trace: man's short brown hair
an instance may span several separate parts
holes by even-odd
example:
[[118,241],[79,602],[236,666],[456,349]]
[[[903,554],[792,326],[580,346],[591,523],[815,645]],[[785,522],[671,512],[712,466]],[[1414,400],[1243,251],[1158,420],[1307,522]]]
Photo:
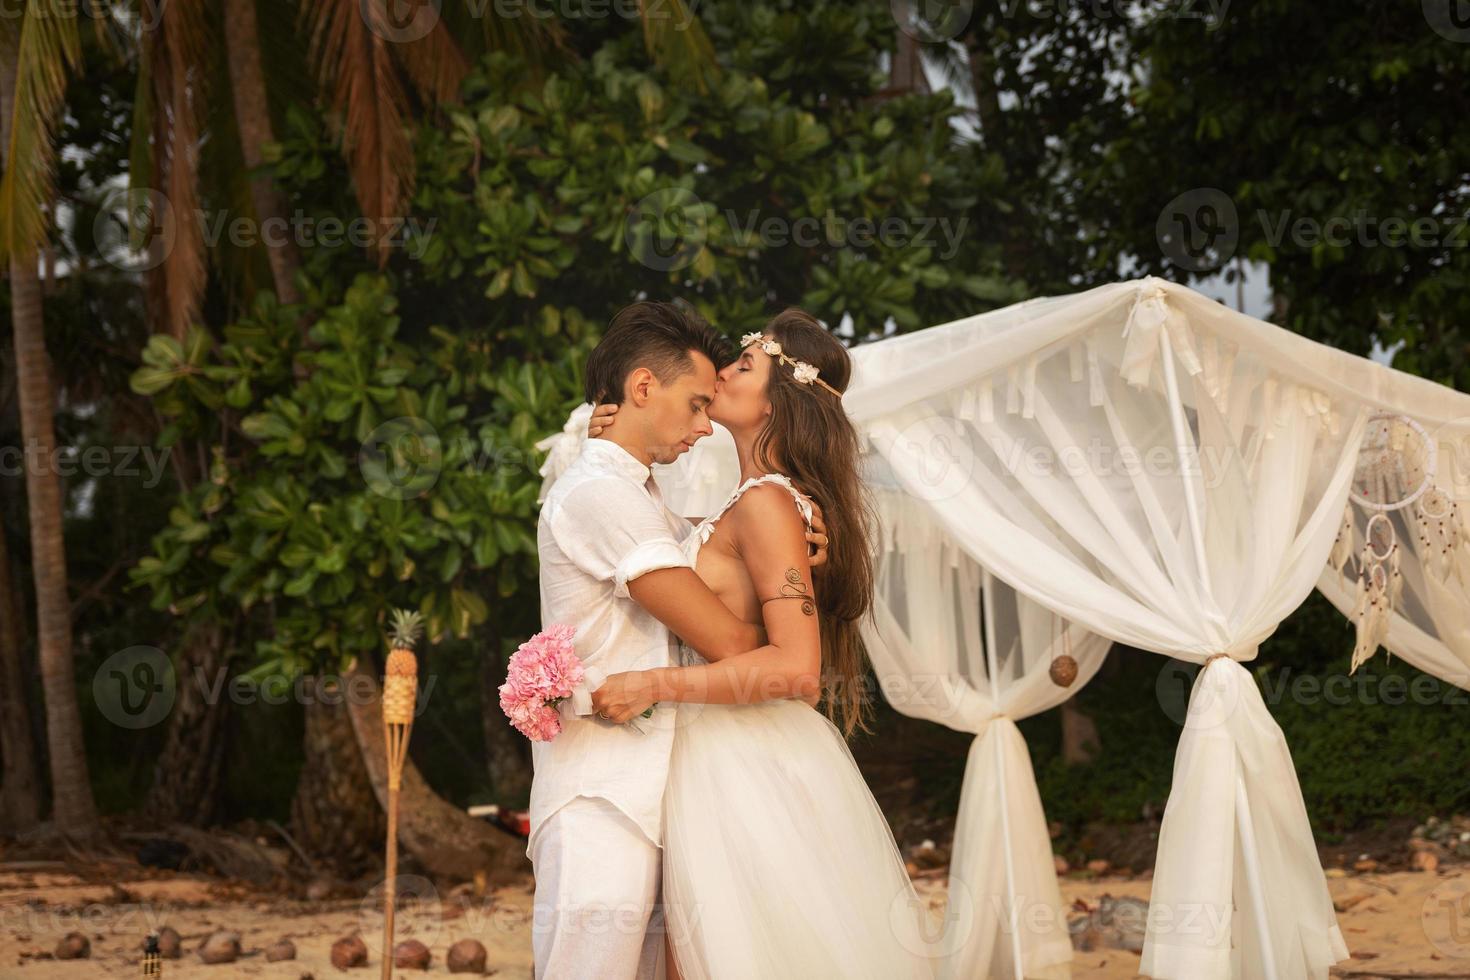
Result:
[[694,368],[690,351],[697,351],[709,358],[717,370],[734,358],[734,347],[694,310],[671,303],[643,301],[626,306],[615,315],[601,340],[588,359],[585,372],[584,391],[587,400],[595,404],[624,402],[624,384],[629,374],[638,367],[648,368],[662,384],[669,384]]

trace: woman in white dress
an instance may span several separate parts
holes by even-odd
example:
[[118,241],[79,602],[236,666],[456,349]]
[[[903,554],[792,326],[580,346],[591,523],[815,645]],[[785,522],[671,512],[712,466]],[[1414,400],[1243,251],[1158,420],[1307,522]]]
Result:
[[[797,309],[774,317],[762,334],[746,335],[739,358],[719,372],[710,417],[731,431],[739,453],[742,482],[722,509],[699,525],[685,544],[699,576],[738,618],[764,626],[771,645],[743,655],[742,691],[700,692],[702,656],[681,646],[681,667],[651,671],[664,698],[681,701],[664,802],[663,897],[671,953],[670,974],[692,980],[771,980],[775,978],[930,978],[934,973],[924,915],[885,818],[855,764],[845,738],[864,725],[864,663],[858,620],[869,612],[873,593],[872,518],[858,476],[858,438],[840,402],[852,370],[846,350],[817,320]],[[830,539],[827,562],[812,570],[805,537],[812,512],[803,492],[820,504]],[[604,406],[593,423],[612,424]]]

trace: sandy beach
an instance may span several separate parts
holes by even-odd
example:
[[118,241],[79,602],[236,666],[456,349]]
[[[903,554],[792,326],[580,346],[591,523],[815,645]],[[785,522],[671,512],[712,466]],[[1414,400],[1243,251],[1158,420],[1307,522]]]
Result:
[[[162,874],[124,865],[68,869],[0,872],[0,976],[42,980],[139,976],[140,943],[150,929],[170,926],[182,936],[182,957],[164,962],[164,977],[193,978],[251,977],[296,980],[340,975],[329,959],[334,940],[358,932],[369,949],[369,966],[350,972],[368,976],[379,971],[381,914],[374,899],[298,900],[204,876]],[[1470,866],[1461,864],[1431,872],[1335,873],[1328,881],[1352,958],[1333,970],[1334,977],[1470,977]],[[487,973],[506,980],[529,980],[533,974],[530,944],[531,884],[529,880],[476,895],[469,885],[442,896],[421,880],[417,897],[404,900],[398,915],[397,939],[420,939],[433,953],[428,975],[448,975],[444,952],[457,940],[473,937],[484,945],[488,954]],[[1148,899],[1150,881],[1140,878],[1071,876],[1062,879],[1063,900],[1074,909],[1096,905],[1103,897]],[[1136,976],[1139,954],[1118,948],[1076,953],[1072,975],[1079,980],[1119,980]],[[241,958],[230,964],[203,964],[195,950],[208,935],[221,928],[240,933]],[[60,940],[71,931],[86,935],[91,945],[88,959],[60,961],[52,958]],[[268,963],[265,948],[284,938],[295,943],[296,959]],[[944,880],[939,876],[916,883],[933,908],[943,902]],[[417,976],[420,972],[403,970],[394,975]]]

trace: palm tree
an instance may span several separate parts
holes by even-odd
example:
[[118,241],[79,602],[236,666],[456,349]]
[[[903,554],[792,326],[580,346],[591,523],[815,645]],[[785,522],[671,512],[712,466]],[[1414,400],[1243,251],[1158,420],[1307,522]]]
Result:
[[4,526],[0,523],[0,828],[16,831],[32,829],[40,817],[40,792],[22,662],[23,636],[21,608],[13,581]]
[[47,221],[44,205],[51,197],[52,131],[64,95],[66,70],[78,64],[80,47],[74,18],[51,0],[30,0],[21,19],[7,19],[0,31],[0,65],[5,173],[0,185],[0,248],[8,258],[12,297],[12,319],[23,438],[27,447],[26,486],[37,609],[38,654],[43,686],[52,789],[52,815],[56,828],[68,837],[85,839],[96,835],[98,823],[88,775],[75,682],[70,606],[62,525],[63,505],[59,475],[49,464],[55,458],[54,393],[46,350],[37,247],[46,239]]
[[[275,138],[270,106],[300,94],[290,89],[304,76],[312,77],[336,127],[361,215],[386,231],[390,222],[405,215],[414,181],[410,118],[416,105],[428,109],[453,102],[474,58],[490,50],[512,51],[526,59],[534,75],[548,65],[573,56],[559,21],[538,16],[498,17],[491,6],[450,3],[421,23],[400,26],[389,16],[389,0],[218,0],[214,3],[165,4],[159,23],[139,32],[141,56],[135,111],[133,186],[160,189],[176,217],[192,215],[202,195],[199,181],[200,145],[209,118],[230,129],[231,145],[238,138],[240,160],[225,168],[221,180],[234,181],[249,173],[247,193],[223,185],[206,188],[215,199],[248,201],[258,226],[287,218],[287,201],[267,176],[265,149]],[[704,88],[716,69],[711,43],[683,0],[656,3],[640,0],[646,49],[681,81]],[[176,220],[177,238],[155,282],[172,336],[181,338],[197,314],[207,274],[202,235]],[[299,300],[294,280],[300,261],[298,244],[290,241],[266,250],[275,292],[282,304]],[[211,43],[215,29],[223,31],[228,77],[212,81],[209,60],[218,47]],[[380,266],[391,250],[381,239],[369,248]],[[210,91],[216,85],[230,88],[228,102]]]

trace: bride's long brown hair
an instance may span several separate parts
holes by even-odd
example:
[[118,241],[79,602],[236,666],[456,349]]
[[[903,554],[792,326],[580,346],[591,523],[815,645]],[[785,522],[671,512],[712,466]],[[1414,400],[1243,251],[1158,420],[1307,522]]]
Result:
[[[792,367],[777,359],[772,362],[767,394],[773,410],[753,447],[754,463],[764,471],[783,473],[821,506],[829,540],[827,563],[812,569],[819,613],[823,667],[822,690],[826,713],[849,737],[857,730],[872,731],[866,726],[866,662],[859,624],[870,613],[874,594],[873,542],[877,519],[859,477],[859,438],[838,397],[818,385],[796,382]],[[821,379],[839,391],[845,391],[853,370],[847,349],[812,315],[791,307],[770,320],[763,333],[779,342],[784,354],[817,367]]]

